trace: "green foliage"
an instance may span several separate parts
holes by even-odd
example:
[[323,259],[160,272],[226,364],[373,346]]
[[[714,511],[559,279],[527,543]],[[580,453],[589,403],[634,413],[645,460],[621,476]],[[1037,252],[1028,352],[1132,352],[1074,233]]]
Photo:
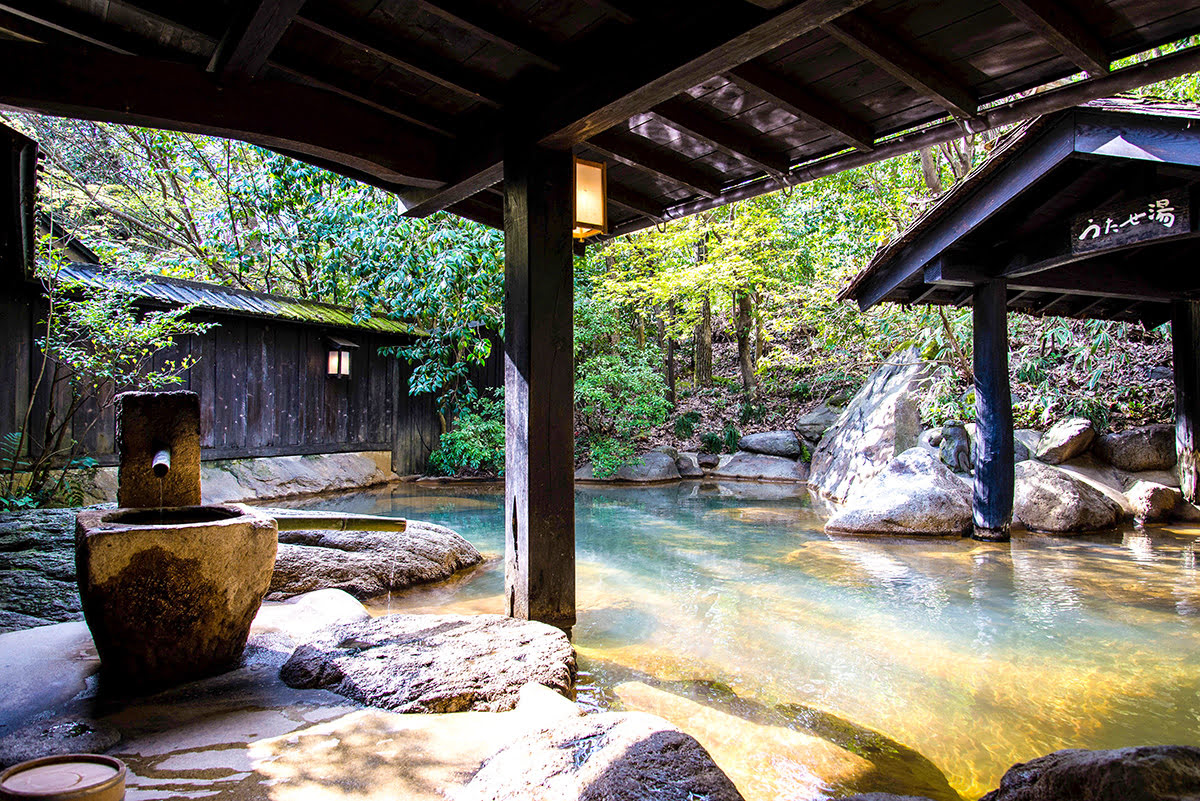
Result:
[[[88,402],[101,411],[111,405],[117,392],[124,389],[156,390],[179,382],[179,373],[195,365],[194,357],[160,359],[161,368],[153,368],[154,360],[173,346],[175,338],[202,333],[212,325],[190,322],[186,318],[193,307],[144,312],[135,306],[137,277],[115,269],[102,287],[64,279],[61,273],[62,258],[43,244],[37,271],[47,302],[47,317],[38,323],[41,335],[34,339],[42,355],[31,396],[15,438],[8,436],[0,448],[0,505],[45,505],[56,502],[77,503],[82,499],[82,487],[71,476],[85,476],[98,465],[92,457],[78,453],[79,442],[89,431],[74,425],[75,414]],[[33,430],[33,406],[40,391],[67,401],[61,415],[50,414]],[[101,416],[97,414],[91,418],[93,427]]]
[[706,432],[701,434],[700,440],[701,442],[700,453],[717,454],[721,453],[725,446],[725,436],[720,432]]
[[491,391],[491,397],[476,397],[457,418],[451,430],[441,435],[437,447],[430,456],[430,469],[433,474],[446,476],[465,475],[502,475],[505,459],[505,427],[503,390],[498,388]]
[[726,423],[722,433],[722,441],[726,452],[733,453],[737,450],[737,446],[741,436],[739,429],[731,423]]
[[690,411],[676,417],[674,424],[674,430],[676,437],[682,440],[690,439],[694,435],[696,423],[700,422],[701,416],[697,411]]
[[747,399],[742,401],[739,406],[738,419],[739,424],[744,426],[754,423],[760,422],[764,419],[767,410],[765,404]]

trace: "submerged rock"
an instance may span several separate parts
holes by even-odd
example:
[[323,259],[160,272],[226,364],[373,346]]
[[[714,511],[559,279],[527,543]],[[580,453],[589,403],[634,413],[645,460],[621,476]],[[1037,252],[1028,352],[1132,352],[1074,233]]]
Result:
[[794,432],[786,430],[778,430],[748,434],[740,438],[738,442],[739,450],[754,453],[796,459],[801,455],[801,443]]
[[1200,797],[1200,747],[1164,745],[1102,750],[1067,749],[1012,766],[1002,777],[999,788],[983,796],[982,801],[1190,801]]
[[970,488],[936,457],[924,448],[918,446],[908,450],[895,459],[870,482],[857,489],[844,507],[836,512],[826,523],[826,531],[861,534],[908,534],[947,535],[962,534],[970,529],[972,522],[972,493]]
[[422,521],[410,520],[406,531],[401,533],[381,532],[308,530],[280,532],[277,558],[267,600],[279,600],[290,596],[327,588],[341,589],[360,599],[382,595],[389,591],[448,578],[457,571],[480,563],[483,557],[471,544],[451,529]]
[[719,465],[712,473],[714,478],[752,479],[775,481],[805,482],[809,477],[808,467],[802,462],[787,458],[743,451],[739,451]]
[[1176,464],[1176,435],[1174,426],[1164,425],[1151,425],[1115,433],[1110,433],[1098,438],[1094,446],[1095,454],[1119,469],[1130,472],[1171,469]]
[[897,354],[874,372],[823,438],[814,453],[809,481],[824,497],[837,502],[844,502],[855,486],[868,481],[882,471],[893,458],[917,444],[921,432],[918,398],[922,384],[931,368],[914,347]]
[[653,799],[664,801],[741,801],[742,795],[697,741],[660,718],[637,712],[605,712],[567,720],[542,731],[524,735],[489,758],[459,796],[459,801],[595,801]]
[[602,481],[650,483],[678,480],[681,476],[674,456],[660,451],[653,451],[636,457],[628,463],[622,466],[612,475],[601,478],[595,476],[594,467],[591,462],[586,463],[575,472],[575,481]]
[[401,712],[505,711],[514,708],[521,686],[532,681],[567,695],[573,686],[575,677],[575,654],[565,633],[548,625],[496,615],[392,615],[337,628],[297,648],[280,670],[280,676],[290,687],[329,690],[361,703]]
[[1087,451],[1096,437],[1096,431],[1090,420],[1076,417],[1063,419],[1053,425],[1040,439],[1035,452],[1036,459],[1047,464],[1059,464],[1069,460]]
[[1110,528],[1118,522],[1122,513],[1121,506],[1102,492],[1072,473],[1034,460],[1028,460],[1015,465],[1015,480],[1014,518],[1031,530],[1055,533],[1078,532]]

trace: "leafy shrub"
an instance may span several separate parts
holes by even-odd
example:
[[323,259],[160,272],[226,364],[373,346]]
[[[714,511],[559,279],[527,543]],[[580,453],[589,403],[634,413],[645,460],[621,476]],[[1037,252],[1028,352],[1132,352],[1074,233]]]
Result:
[[503,389],[498,388],[491,391],[491,397],[479,397],[457,417],[452,429],[441,436],[437,447],[430,456],[430,470],[432,474],[445,476],[462,475],[502,475],[505,455],[505,431]]
[[760,402],[756,402],[749,400],[745,400],[740,404],[738,418],[739,424],[744,426],[748,424],[762,421],[765,417],[766,413],[766,405]]
[[701,446],[700,451],[703,453],[716,454],[721,452],[725,443],[725,439],[721,433],[715,432],[705,432],[700,436]]
[[701,415],[695,411],[690,411],[676,417],[674,425],[674,432],[677,438],[684,440],[691,438],[695,431],[695,424],[701,419]]
[[740,430],[731,423],[726,423],[722,433],[722,442],[727,453],[734,453],[737,449],[738,442],[741,437]]

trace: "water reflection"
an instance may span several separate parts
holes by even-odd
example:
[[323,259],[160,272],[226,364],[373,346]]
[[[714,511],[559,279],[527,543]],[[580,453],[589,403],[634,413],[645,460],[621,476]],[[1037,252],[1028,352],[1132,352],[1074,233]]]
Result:
[[[579,690],[585,703],[620,704],[615,687],[632,671],[653,681],[718,681],[744,699],[771,706],[798,705],[856,723],[915,749],[944,772],[955,789],[972,798],[993,787],[1009,765],[1061,747],[1105,748],[1148,743],[1198,744],[1200,660],[1195,542],[1198,529],[1158,527],[1087,538],[1023,535],[1002,546],[961,539],[854,538],[825,536],[806,494],[788,485],[690,483],[649,488],[581,488],[576,492],[579,621],[574,634],[586,680]],[[502,611],[502,491],[497,487],[429,488],[411,484],[302,502],[311,508],[404,515],[452,526],[493,558],[449,584],[411,591],[392,603],[397,610]]]

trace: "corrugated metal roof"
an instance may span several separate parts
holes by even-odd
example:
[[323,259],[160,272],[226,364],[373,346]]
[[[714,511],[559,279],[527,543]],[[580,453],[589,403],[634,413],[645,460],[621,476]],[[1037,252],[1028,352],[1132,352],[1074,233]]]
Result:
[[69,263],[62,267],[61,274],[64,279],[92,286],[110,285],[115,281],[125,282],[142,298],[171,306],[192,305],[204,310],[284,320],[301,323],[369,330],[398,335],[427,336],[428,332],[406,323],[379,316],[356,320],[352,310],[324,303],[309,301],[162,276],[132,274],[97,265]]

